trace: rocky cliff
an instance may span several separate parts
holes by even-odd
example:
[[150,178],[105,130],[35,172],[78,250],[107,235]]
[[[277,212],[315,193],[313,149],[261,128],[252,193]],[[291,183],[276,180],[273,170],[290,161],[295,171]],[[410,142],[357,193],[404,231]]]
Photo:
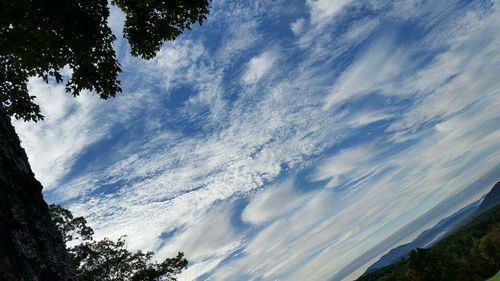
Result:
[[28,162],[27,156],[9,119],[0,106],[0,280],[18,280],[22,281],[43,280],[74,280],[67,264],[67,258],[63,242],[49,216],[48,207],[42,196],[42,186],[35,178]]

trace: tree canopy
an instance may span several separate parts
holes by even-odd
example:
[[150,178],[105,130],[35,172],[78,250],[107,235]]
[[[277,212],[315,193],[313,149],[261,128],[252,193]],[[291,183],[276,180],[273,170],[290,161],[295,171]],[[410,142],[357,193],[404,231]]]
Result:
[[177,279],[174,277],[187,267],[188,262],[184,257],[183,253],[179,253],[176,257],[166,259],[160,263],[152,262],[153,252],[144,252],[140,251],[133,253],[126,249],[125,241],[123,237],[116,242],[106,238],[97,242],[93,238],[93,229],[87,225],[85,218],[81,217],[74,217],[70,211],[59,206],[53,204],[49,206],[49,212],[63,239],[66,244],[71,266],[76,275],[76,279],[80,281],[92,281],[96,280],[117,281],[148,281],[167,280],[172,281]]
[[[68,1],[64,0],[0,0],[0,105],[8,115],[27,121],[37,121],[43,119],[39,106],[34,102],[35,97],[28,93],[28,78],[35,76],[41,77],[46,82],[52,80],[58,83],[65,83],[66,91],[77,97],[83,90],[93,91],[104,99],[113,97],[121,91],[118,75],[121,70],[112,44],[116,38],[107,23],[110,14],[107,0]],[[209,0],[112,0],[111,4],[120,8],[125,14],[126,18],[123,33],[131,47],[131,54],[146,59],[153,58],[160,49],[164,40],[174,40],[185,30],[191,28],[193,24],[201,23],[205,20],[208,13]],[[62,70],[67,65],[71,71],[71,76],[66,82]]]
[[471,221],[431,247],[426,249],[414,249],[406,259],[367,274],[356,280],[361,281],[437,281],[460,280],[466,281],[485,280],[491,277],[500,270],[500,204],[477,217],[473,217]]

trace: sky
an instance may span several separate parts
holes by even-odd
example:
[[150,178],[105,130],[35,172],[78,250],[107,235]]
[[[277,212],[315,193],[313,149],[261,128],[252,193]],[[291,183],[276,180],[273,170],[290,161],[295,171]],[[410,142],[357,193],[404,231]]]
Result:
[[147,61],[129,56],[130,49],[121,32],[124,15],[112,6],[109,24],[119,39],[114,43],[122,69],[123,94],[105,101],[88,92],[75,99],[63,87],[32,78],[28,88],[41,106],[46,121],[35,123],[14,122],[37,178],[44,184],[44,196],[48,202],[61,204],[77,215],[85,216],[96,232],[96,238],[126,236],[128,248],[155,251],[159,260],[183,251],[191,264],[179,280],[355,280],[368,266],[392,248],[410,241],[440,220],[485,195],[500,176],[500,1],[420,1],[282,0],[268,1],[213,0],[207,22],[184,33],[178,40],[166,43],[154,59]]

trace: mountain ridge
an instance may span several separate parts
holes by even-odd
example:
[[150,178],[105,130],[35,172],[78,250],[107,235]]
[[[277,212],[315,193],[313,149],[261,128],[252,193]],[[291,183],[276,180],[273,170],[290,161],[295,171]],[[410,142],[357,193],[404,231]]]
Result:
[[363,275],[364,276],[370,273],[391,265],[408,257],[411,251],[418,248],[428,248],[445,238],[453,232],[469,222],[474,218],[479,216],[500,203],[500,180],[492,188],[484,197],[462,208],[456,212],[440,221],[434,226],[424,231],[412,241],[394,248],[380,258],[367,269]]

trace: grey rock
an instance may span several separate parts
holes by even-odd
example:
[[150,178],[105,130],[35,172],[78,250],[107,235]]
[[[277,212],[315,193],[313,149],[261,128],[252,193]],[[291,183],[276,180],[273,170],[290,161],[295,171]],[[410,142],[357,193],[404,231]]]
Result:
[[13,281],[75,280],[69,265],[64,243],[50,217],[47,205],[43,198],[42,191],[42,185],[36,180],[28,162],[27,156],[11,123],[10,118],[6,116],[0,105],[0,280]]

